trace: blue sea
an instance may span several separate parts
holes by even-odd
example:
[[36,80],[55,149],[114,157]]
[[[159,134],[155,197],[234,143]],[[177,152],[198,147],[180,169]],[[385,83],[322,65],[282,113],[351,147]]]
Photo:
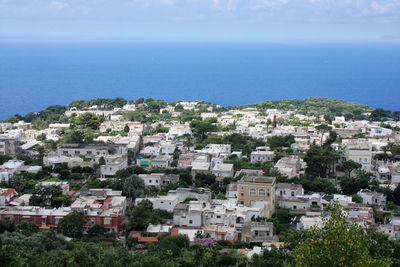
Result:
[[400,110],[400,46],[380,44],[358,45],[343,44],[295,45],[267,44],[126,44],[104,43],[100,44],[54,43],[25,43],[21,44],[3,43],[0,47],[0,120],[16,113],[23,114],[33,111],[39,111],[50,105],[58,104],[65,105],[76,99],[89,99],[101,97],[124,97],[128,99],[135,99],[139,97],[162,99],[169,101],[178,100],[204,100],[223,105],[246,104],[270,99],[305,98],[311,96],[319,96],[345,100],[387,109]]

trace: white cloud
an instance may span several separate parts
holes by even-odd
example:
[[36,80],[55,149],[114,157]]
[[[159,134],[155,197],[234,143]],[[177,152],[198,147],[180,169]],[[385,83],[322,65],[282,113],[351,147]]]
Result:
[[156,3],[164,5],[174,5],[176,2],[176,0],[155,0]]
[[57,1],[53,1],[49,3],[49,7],[48,5],[50,11],[58,11],[69,7],[69,4],[65,2]]
[[381,2],[381,3],[374,1],[367,7],[362,11],[362,14],[365,15],[381,15],[389,13],[399,9],[400,7],[400,1],[398,0],[394,0],[384,3]]
[[280,6],[282,6],[288,4],[288,0],[256,0],[256,1],[248,6],[249,8],[253,9],[257,9],[274,8]]
[[235,10],[239,2],[239,0],[212,0],[213,7],[220,11],[230,11]]

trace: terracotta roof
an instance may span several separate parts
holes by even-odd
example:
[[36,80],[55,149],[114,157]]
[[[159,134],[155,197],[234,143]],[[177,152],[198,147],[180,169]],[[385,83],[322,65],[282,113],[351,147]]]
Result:
[[175,236],[179,234],[179,229],[173,229],[170,231],[171,235]]
[[227,234],[227,232],[214,232],[218,235],[223,235]]
[[104,200],[106,201],[104,202],[112,202],[112,198],[108,198]]
[[70,196],[72,196],[78,191],[68,191],[66,194]]
[[15,189],[11,188],[8,188],[10,189],[6,189],[8,190],[4,192],[0,195],[3,196],[8,196],[12,193],[15,192]]
[[158,242],[158,239],[155,237],[145,237],[141,236],[140,232],[132,235],[133,238],[137,238],[139,243],[157,242]]

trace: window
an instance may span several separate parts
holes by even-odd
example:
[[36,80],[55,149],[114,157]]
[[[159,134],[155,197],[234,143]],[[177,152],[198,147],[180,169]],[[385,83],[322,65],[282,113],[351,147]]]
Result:
[[295,205],[294,204],[293,209],[297,209],[297,206]]
[[268,192],[267,194],[268,198],[270,195]]
[[189,220],[189,224],[193,224],[193,221],[191,220]]
[[240,204],[244,205],[244,201],[240,201]]
[[241,196],[244,196],[244,192],[241,192]]
[[45,224],[46,222],[46,217],[42,217],[42,224]]
[[263,189],[259,189],[259,196],[265,196],[265,190]]
[[285,190],[283,194],[286,195],[286,191]]
[[222,216],[217,216],[217,219],[220,219],[221,217]]
[[256,196],[256,189],[250,189],[250,196]]
[[152,180],[149,180],[149,183],[152,183]]
[[111,225],[111,223],[112,219],[110,218],[104,218],[104,225]]
[[254,234],[256,236],[258,236],[258,231],[255,231]]
[[292,198],[294,196],[294,192],[292,190],[291,194]]

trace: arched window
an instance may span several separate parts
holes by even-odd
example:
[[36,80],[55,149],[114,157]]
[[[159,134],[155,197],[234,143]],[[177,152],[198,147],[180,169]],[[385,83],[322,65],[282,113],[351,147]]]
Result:
[[241,217],[237,217],[236,222],[237,223],[244,223],[244,219]]
[[250,189],[250,196],[256,196],[256,189]]
[[265,190],[263,189],[259,189],[259,196],[265,196]]

